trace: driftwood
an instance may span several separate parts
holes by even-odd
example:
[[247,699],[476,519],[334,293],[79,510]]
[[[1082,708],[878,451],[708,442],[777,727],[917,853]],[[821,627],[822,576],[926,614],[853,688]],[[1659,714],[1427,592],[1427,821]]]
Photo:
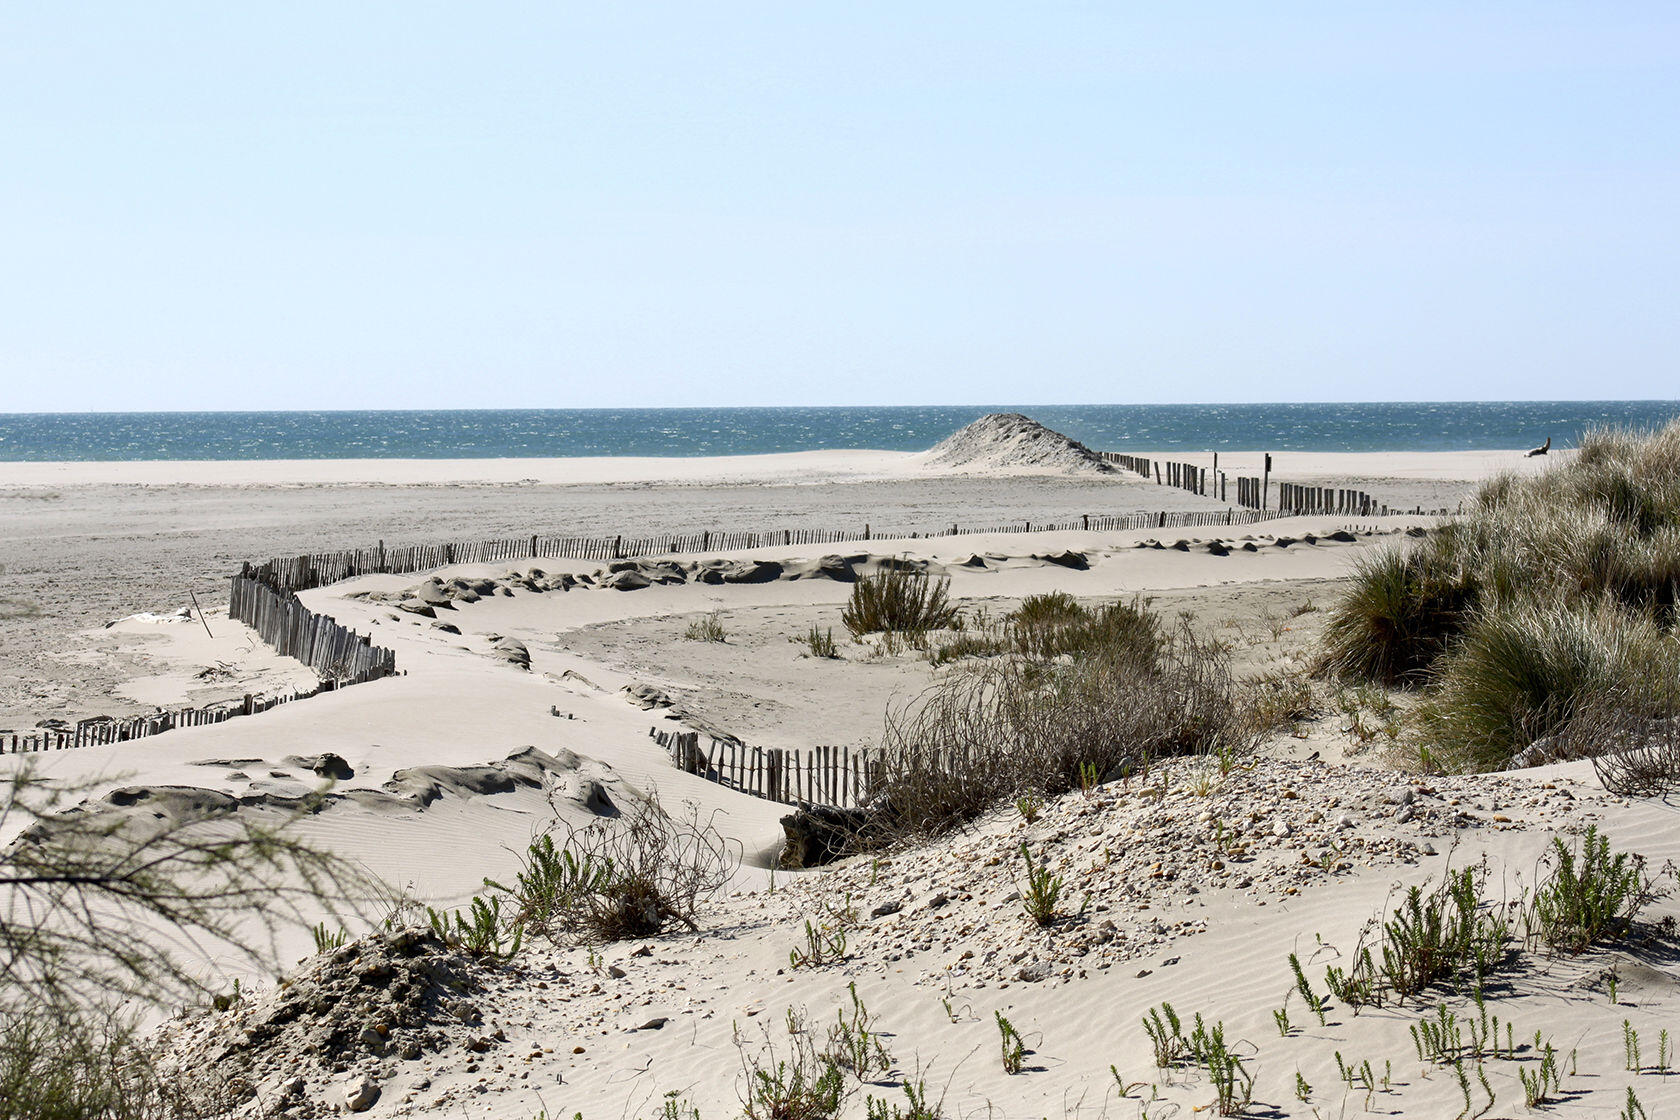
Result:
[[780,819],[786,839],[779,862],[782,867],[791,869],[817,867],[863,850],[886,838],[882,811],[874,808],[847,809],[818,805],[807,805]]

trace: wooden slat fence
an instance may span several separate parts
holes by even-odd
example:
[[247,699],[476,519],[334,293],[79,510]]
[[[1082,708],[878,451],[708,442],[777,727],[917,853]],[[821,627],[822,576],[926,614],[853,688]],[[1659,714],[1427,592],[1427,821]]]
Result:
[[1101,458],[1124,469],[1140,475],[1146,479],[1152,476],[1153,463],[1149,458],[1114,452],[1097,452]]
[[313,688],[272,696],[245,695],[242,700],[131,717],[97,716],[79,721],[71,731],[46,728],[0,734],[0,754],[40,752],[125,742],[181,728],[218,724],[232,718],[257,714],[277,706],[395,673],[394,654],[323,615],[305,608],[293,593],[279,592],[243,575],[233,577],[228,616],[251,626],[266,644],[314,669],[323,678]]
[[[485,563],[531,558],[562,558],[601,562],[661,555],[860,542],[883,539],[932,539],[963,535],[1080,530],[1106,531],[1246,525],[1292,513],[1230,508],[1198,511],[1169,511],[1082,515],[1078,520],[1052,521],[1023,520],[1004,524],[978,525],[947,524],[934,529],[882,530],[867,524],[860,529],[784,529],[706,532],[633,538],[622,536],[590,538],[541,535],[388,548],[382,544],[371,548],[277,558],[246,567],[242,574],[277,592],[298,592],[366,574],[407,574],[454,564]],[[1174,476],[1185,488],[1215,488],[1207,470],[1197,468],[1193,483],[1189,464],[1181,464]],[[1334,512],[1328,509],[1300,512]]]
[[80,720],[72,730],[37,729],[26,732],[0,734],[0,754],[28,753],[104,745],[138,739],[176,729],[218,724],[232,718],[256,714],[286,703],[308,698],[339,687],[341,682],[324,680],[313,688],[274,696],[245,695],[241,701],[228,701],[201,708],[186,708],[147,715],[128,717],[98,716]]
[[708,737],[703,747],[699,731],[673,732],[650,727],[650,737],[669,752],[678,769],[750,795],[787,804],[817,804],[848,808],[865,805],[880,781],[884,757],[880,749],[819,746],[805,750],[757,747]]
[[228,616],[253,628],[264,642],[281,654],[299,660],[323,676],[342,685],[360,683],[393,674],[396,670],[394,653],[336,622],[332,617],[306,608],[293,592],[277,590],[249,574],[248,564],[245,572],[232,578]]

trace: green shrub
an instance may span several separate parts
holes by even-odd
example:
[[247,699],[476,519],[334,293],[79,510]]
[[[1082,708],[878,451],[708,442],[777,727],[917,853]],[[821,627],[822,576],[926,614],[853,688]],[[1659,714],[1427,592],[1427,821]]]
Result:
[[694,812],[684,819],[668,817],[656,799],[634,801],[617,819],[568,830],[562,844],[546,833],[529,846],[513,886],[486,879],[494,903],[507,896],[513,903],[508,923],[555,938],[618,940],[655,934],[673,922],[695,931],[700,906],[723,889],[740,858],[714,826]]
[[838,650],[834,640],[832,627],[822,631],[814,623],[804,639],[811,656],[820,659],[838,659]]
[[1005,1073],[1011,1075],[1019,1074],[1023,1070],[1026,1051],[1022,1037],[1010,1021],[999,1011],[994,1011],[995,1020],[1000,1033],[1000,1045],[1002,1066]]
[[1442,883],[1431,891],[1411,886],[1390,913],[1378,916],[1376,946],[1356,945],[1348,969],[1330,968],[1326,977],[1332,993],[1349,1006],[1381,1005],[1389,994],[1399,999],[1418,996],[1440,983],[1461,982],[1479,990],[1482,980],[1512,963],[1516,938],[1513,923],[1502,906],[1486,896],[1487,876],[1482,868],[1467,868],[1446,874]]
[[1612,853],[1608,839],[1598,832],[1596,826],[1588,826],[1577,849],[1554,836],[1548,858],[1551,872],[1535,891],[1530,914],[1530,935],[1553,950],[1577,955],[1602,939],[1622,934],[1643,907],[1658,896],[1643,856],[1622,852]]
[[1129,659],[1154,656],[1163,644],[1159,620],[1138,602],[1119,602],[1086,608],[1066,592],[1055,592],[1027,597],[1019,607],[1002,618],[945,642],[932,654],[935,665],[970,657],[988,657],[1011,653],[1040,661],[1060,657]]
[[1026,843],[1021,843],[1020,850],[1026,869],[1026,882],[1021,891],[1023,909],[1028,917],[1040,926],[1048,926],[1056,920],[1057,909],[1064,883],[1062,877],[1053,875],[1042,863],[1035,866]]
[[747,1085],[742,1105],[746,1120],[834,1120],[847,1096],[843,1071],[831,1056],[817,1053],[807,1036],[794,1038],[791,1056],[780,1058],[771,1049],[762,1057],[748,1058],[743,1050],[743,1064]]
[[915,1082],[905,1081],[900,1085],[908,1103],[902,1107],[888,1100],[869,1096],[866,1101],[866,1120],[943,1120],[944,1098],[930,1102],[925,1079],[919,1079]]
[[842,622],[854,638],[877,632],[920,635],[933,630],[954,628],[960,620],[959,610],[948,601],[949,577],[932,578],[925,572],[896,564],[879,573],[859,578],[842,613]]
[[466,913],[456,909],[453,913],[427,908],[429,922],[434,932],[450,947],[470,955],[509,959],[517,954],[522,944],[523,926],[515,921],[504,919],[501,910],[501,896],[474,896]]

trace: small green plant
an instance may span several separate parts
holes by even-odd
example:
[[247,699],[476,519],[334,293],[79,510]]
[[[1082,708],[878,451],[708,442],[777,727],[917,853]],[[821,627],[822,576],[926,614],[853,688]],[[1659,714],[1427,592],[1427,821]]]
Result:
[[1532,1109],[1554,1102],[1560,1090],[1560,1074],[1555,1049],[1548,1043],[1540,1051],[1541,1057],[1538,1065],[1531,1073],[1526,1066],[1518,1068],[1519,1079],[1524,1091],[1524,1103],[1527,1108]]
[[1048,926],[1056,920],[1058,904],[1064,884],[1062,878],[1054,875],[1043,865],[1035,866],[1027,846],[1024,842],[1020,849],[1026,868],[1026,883],[1021,892],[1023,908],[1028,917],[1040,926]]
[[790,951],[789,957],[791,968],[813,968],[844,959],[847,943],[846,933],[843,926],[830,927],[826,925],[819,926],[806,919],[805,926],[806,945],[803,949],[797,948]]
[[727,632],[721,621],[719,612],[713,611],[691,622],[684,633],[684,639],[721,643],[726,641]]
[[1555,951],[1580,954],[1597,941],[1623,933],[1640,910],[1658,895],[1645,870],[1645,857],[1629,853],[1611,853],[1608,839],[1598,832],[1596,825],[1589,825],[1582,836],[1578,850],[1555,836],[1548,856],[1552,871],[1536,890],[1530,915],[1531,935]]
[[1123,1099],[1129,1098],[1134,1091],[1144,1086],[1145,1082],[1127,1082],[1115,1064],[1111,1064],[1110,1068],[1111,1076],[1115,1084],[1118,1096]]
[[742,1103],[747,1120],[832,1120],[838,1113],[845,1096],[843,1072],[832,1061],[813,1054],[807,1046],[796,1045],[792,1058],[778,1060],[773,1056],[761,1062],[748,1062],[748,1093]]
[[837,659],[839,655],[831,627],[823,631],[813,623],[804,640],[812,657],[822,659]]
[[664,1094],[659,1110],[655,1115],[654,1120],[701,1120],[699,1111],[692,1103],[684,1098],[679,1090],[672,1090]]
[[1290,953],[1288,960],[1296,982],[1296,989],[1301,995],[1309,1008],[1314,1014],[1320,1026],[1326,1025],[1326,1008],[1324,1000],[1314,992],[1304,973],[1297,954]]
[[330,933],[325,923],[321,922],[311,928],[316,954],[321,954],[333,951],[343,946],[348,940],[348,931],[342,927]]
[[1457,1062],[1464,1050],[1463,1033],[1456,1013],[1450,1010],[1445,1003],[1439,1003],[1434,1019],[1426,1018],[1411,1026],[1410,1031],[1419,1060],[1447,1066]]
[[1036,823],[1041,815],[1045,800],[1038,793],[1029,791],[1016,799],[1015,805],[1023,820],[1028,824]]
[[1619,1115],[1619,1120],[1648,1120],[1648,1116],[1633,1089],[1630,1085],[1626,1090],[1625,1104]]
[[848,1070],[860,1081],[869,1081],[873,1076],[887,1074],[892,1069],[892,1059],[882,1043],[880,1033],[871,1029],[871,1017],[857,993],[856,982],[847,985],[851,1002],[850,1015],[843,1009],[837,1013],[837,1023],[830,1029],[827,1052],[836,1065]]
[[1159,1068],[1168,1068],[1182,1061],[1189,1052],[1189,1040],[1183,1035],[1181,1020],[1170,1003],[1163,1002],[1159,1008],[1151,1008],[1144,1018],[1143,1026],[1153,1048],[1155,1064]]
[[919,1079],[915,1082],[905,1081],[900,1085],[907,1101],[904,1106],[892,1101],[871,1096],[866,1099],[866,1120],[943,1120],[943,1099],[930,1103],[925,1080]]
[[1637,1029],[1633,1028],[1629,1020],[1624,1019],[1622,1026],[1624,1041],[1625,1069],[1629,1072],[1637,1073],[1641,1071],[1640,1037]]
[[501,910],[501,896],[493,896],[487,900],[482,896],[474,896],[465,915],[458,909],[451,914],[428,907],[427,912],[431,928],[450,947],[469,955],[496,958],[510,958],[517,954],[522,944],[523,926],[516,921],[504,920]]
[[1460,1089],[1464,1103],[1463,1108],[1458,1115],[1458,1120],[1464,1120],[1472,1115],[1473,1105],[1472,1093],[1468,1075],[1462,1061],[1455,1060],[1452,1064],[1457,1083]]
[[1660,1030],[1657,1068],[1658,1072],[1664,1076],[1668,1074],[1672,1051],[1669,1031],[1665,1028]]
[[1215,1104],[1218,1116],[1227,1117],[1240,1115],[1252,1098],[1253,1076],[1242,1061],[1226,1042],[1223,1022],[1217,1021],[1208,1026],[1198,1012],[1190,1039],[1191,1052],[1204,1070],[1216,1093]]
[[1295,1095],[1298,1101],[1305,1103],[1309,1100],[1312,1092],[1312,1087],[1298,1070],[1295,1075]]
[[1291,1024],[1286,1006],[1273,1011],[1274,1021],[1279,1031],[1280,1037],[1288,1037],[1291,1030]]
[[1019,1074],[1024,1067],[1025,1049],[1021,1035],[1001,1011],[995,1011],[994,1015],[1000,1034],[1000,1042],[1002,1066],[1005,1073],[1011,1075]]
[[1079,787],[1083,795],[1088,798],[1093,796],[1099,784],[1099,771],[1095,762],[1080,762],[1078,770]]
[[223,993],[215,994],[212,998],[212,1008],[219,1012],[225,1012],[245,1001],[240,981],[236,976],[230,993]]
[[1484,978],[1512,963],[1516,931],[1504,908],[1485,898],[1487,870],[1479,867],[1446,872],[1441,884],[1431,891],[1413,885],[1387,916],[1377,916],[1379,958],[1363,945],[1355,952],[1352,965],[1345,973],[1335,969],[1329,978],[1334,991],[1351,1006],[1380,1005],[1388,993],[1401,998],[1420,995],[1434,985],[1458,980],[1478,989]]

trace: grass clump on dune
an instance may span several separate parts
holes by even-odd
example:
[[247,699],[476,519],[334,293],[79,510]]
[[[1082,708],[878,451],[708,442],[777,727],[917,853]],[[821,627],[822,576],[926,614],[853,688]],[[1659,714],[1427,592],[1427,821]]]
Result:
[[1588,432],[1574,460],[1529,478],[1505,474],[1482,485],[1462,516],[1424,539],[1365,561],[1327,621],[1323,666],[1336,677],[1424,690],[1413,740],[1422,762],[1439,769],[1500,767],[1533,742],[1565,734],[1586,705],[1608,694],[1640,709],[1663,709],[1680,690],[1680,663],[1675,636],[1680,595],[1680,420],[1652,434],[1607,427]]
[[953,628],[960,622],[960,612],[948,599],[949,577],[932,578],[925,572],[895,565],[877,574],[863,577],[857,581],[842,614],[842,622],[855,639],[870,633],[899,633],[918,636],[933,630]]

